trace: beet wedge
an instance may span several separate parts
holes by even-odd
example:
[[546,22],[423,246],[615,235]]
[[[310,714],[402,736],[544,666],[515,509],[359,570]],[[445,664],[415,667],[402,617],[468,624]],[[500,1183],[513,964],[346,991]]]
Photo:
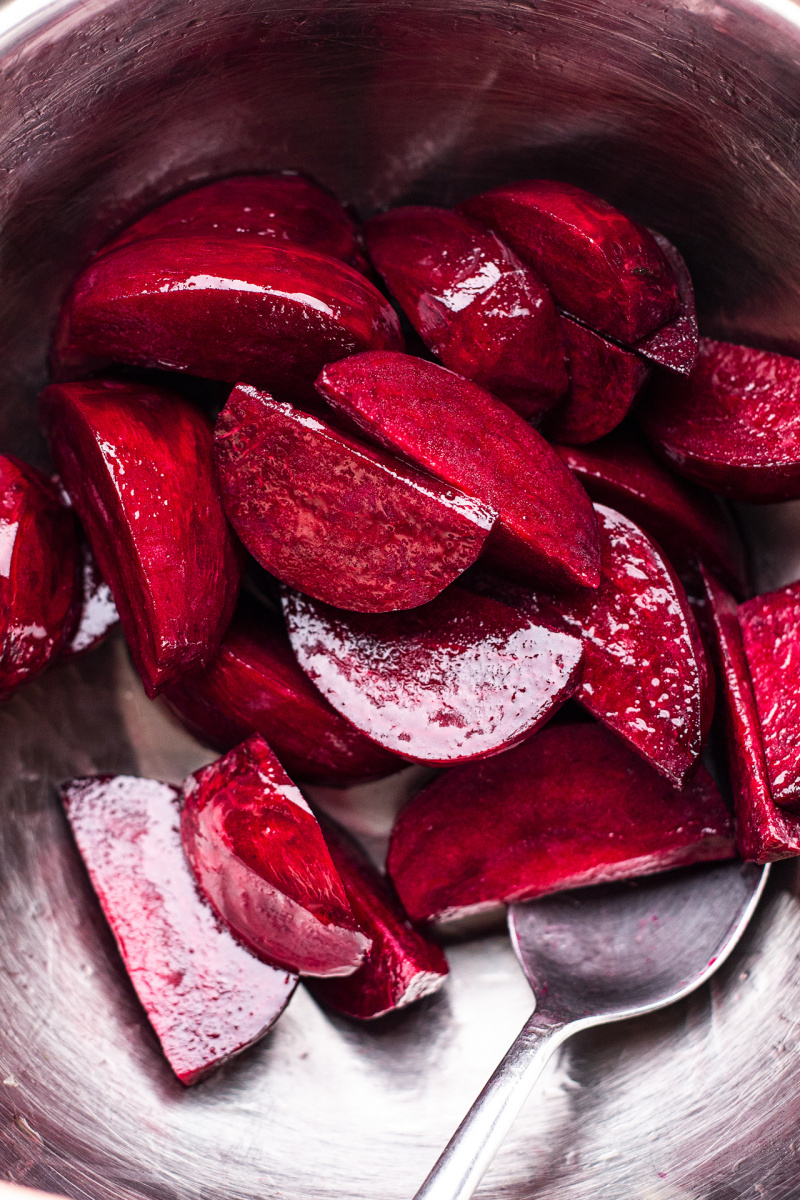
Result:
[[673,318],[655,332],[635,344],[635,351],[644,358],[676,374],[689,376],[698,357],[699,342],[693,284],[686,264],[676,247],[663,235],[656,231],[649,230],[661,250],[675,278],[679,299],[679,310]]
[[61,657],[71,657],[85,653],[99,645],[119,621],[119,616],[110,588],[102,577],[88,540],[83,534],[79,539],[79,559],[80,581],[79,611],[76,623],[69,639],[61,651]]
[[323,364],[367,349],[402,349],[400,328],[393,309],[372,284],[352,268],[335,259],[301,247],[249,238],[157,237],[131,243],[98,257],[78,278],[63,310],[53,349],[53,366],[56,379],[76,378],[115,362],[185,372],[213,380],[248,383],[294,397],[313,395],[312,383]]
[[547,728],[513,750],[485,762],[454,768],[423,789],[401,812],[392,834],[386,868],[412,921],[439,921],[468,915],[561,890],[649,874],[689,864],[733,857],[734,843],[731,819],[712,779],[704,769],[681,791],[663,779],[610,732],[595,724],[565,724]]
[[481,388],[440,366],[402,354],[374,351],[325,367],[316,384],[321,395],[369,436],[449,484],[484,501],[498,513],[499,521],[486,547],[487,559],[514,578],[541,580],[554,587],[598,586],[599,556],[595,518],[587,496],[542,437],[519,416]]
[[122,776],[100,776],[73,780],[62,787],[62,795],[75,840],[116,941],[129,976],[171,1066],[182,1083],[191,1085],[262,1037],[283,1011],[297,983],[296,976],[261,962],[231,936],[200,895],[183,854],[180,835],[179,788],[153,780]]
[[490,229],[458,213],[435,207],[410,206],[397,208],[373,218],[365,230],[371,259],[421,338],[445,366],[486,388],[528,419],[546,410],[566,392],[568,384],[561,333],[555,307],[546,286]]
[[558,307],[599,333],[607,335],[627,345],[638,342],[676,317],[681,308],[677,281],[664,254],[650,233],[605,201],[569,184],[545,180],[528,180],[499,187],[463,203],[459,210],[491,227],[544,280]]
[[428,605],[410,612],[373,615],[340,612],[297,593],[286,593],[284,607],[290,639],[300,665],[335,708],[353,724],[380,745],[412,761],[443,766],[495,754],[532,734],[576,688],[584,655],[579,638],[547,628],[502,603],[452,587]]
[[322,827],[331,857],[344,885],[355,916],[372,940],[372,946],[364,962],[354,974],[343,978],[309,980],[307,985],[314,996],[326,1006],[353,1018],[371,1020],[395,1011],[439,990],[448,975],[447,962],[441,948],[413,928],[391,888],[352,840],[329,820],[323,820]]
[[56,464],[88,538],[101,573],[111,589],[130,650],[150,698],[183,673],[207,664],[216,654],[235,605],[241,571],[240,558],[218,496],[213,463],[213,435],[207,420],[187,400],[165,390],[107,381],[51,385],[40,397],[40,412]]
[[496,519],[490,507],[402,464],[384,452],[373,450],[322,422],[247,386],[235,387],[216,425],[216,454],[224,506],[235,531],[259,563],[284,582],[337,607],[372,612],[414,607],[431,599],[475,561]]
[[354,917],[343,885],[335,869],[318,824],[298,789],[294,786],[263,738],[256,734],[227,755],[190,776],[185,782],[181,827],[184,850],[197,881],[211,905],[241,941],[266,961],[296,973],[326,977],[353,974],[372,945]]
[[697,364],[688,380],[665,376],[656,381],[636,412],[640,425],[656,452],[680,474],[732,499],[761,503],[800,498],[800,360],[702,337]]
[[195,736],[219,751],[226,752],[255,732],[262,734],[292,780],[339,785],[389,775],[405,766],[403,761],[374,744],[335,711],[300,669],[285,633],[251,609],[239,609],[226,633],[218,656],[206,670],[185,677],[165,691],[166,702]]
[[0,456],[0,699],[7,697],[20,685],[41,672],[62,649],[74,629],[79,603],[78,548],[73,513],[60,497],[57,488],[36,469],[11,456]]

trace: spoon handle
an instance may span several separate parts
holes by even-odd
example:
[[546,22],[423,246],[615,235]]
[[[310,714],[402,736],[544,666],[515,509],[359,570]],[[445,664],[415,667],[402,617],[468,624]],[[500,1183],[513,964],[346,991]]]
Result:
[[537,1009],[526,1023],[463,1120],[413,1200],[469,1200],[502,1143],[551,1054],[571,1033],[570,1023],[552,1014]]

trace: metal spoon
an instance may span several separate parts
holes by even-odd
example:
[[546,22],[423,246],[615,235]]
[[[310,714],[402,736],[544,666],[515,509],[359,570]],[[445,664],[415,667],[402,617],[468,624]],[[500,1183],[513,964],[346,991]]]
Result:
[[414,1200],[467,1200],[472,1196],[551,1054],[572,1034],[588,1028],[652,1012],[683,998],[709,979],[738,943],[762,895],[770,868],[747,863],[726,862],[615,884],[569,892],[511,906],[507,920],[515,952],[535,995],[535,1010],[471,1108],[424,1183]]

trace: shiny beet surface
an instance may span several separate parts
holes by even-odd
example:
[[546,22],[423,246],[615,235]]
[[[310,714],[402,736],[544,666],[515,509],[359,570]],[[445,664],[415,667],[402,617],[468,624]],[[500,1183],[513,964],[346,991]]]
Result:
[[401,349],[402,339],[395,312],[373,285],[354,269],[331,257],[296,246],[248,238],[156,237],[128,244],[98,257],[79,277],[63,309],[52,355],[56,379],[74,378],[114,362],[186,372],[210,379],[250,383],[292,397],[313,393],[312,382],[324,364],[366,349]]
[[365,232],[372,261],[426,345],[452,370],[481,385],[529,419],[550,407],[568,389],[563,346],[556,309],[545,285],[491,230],[461,214],[440,208],[410,206],[397,208],[373,218]]
[[256,731],[265,738],[291,779],[317,783],[342,784],[389,775],[404,766],[403,761],[375,745],[336,712],[309,680],[297,663],[285,633],[252,610],[244,609],[237,612],[222,641],[219,655],[205,670],[187,676],[166,690],[165,697],[170,707],[200,740],[224,753]]
[[343,978],[307,981],[312,994],[325,1005],[349,1016],[363,1020],[377,1018],[435,992],[442,986],[449,971],[442,949],[413,928],[391,888],[352,840],[329,821],[323,821],[322,827],[331,857],[343,883],[356,918],[372,940],[372,946],[363,964],[353,975]]
[[411,920],[422,921],[455,917],[565,889],[643,875],[694,863],[734,856],[732,822],[713,781],[704,768],[682,791],[669,784],[610,732],[595,724],[564,724],[545,729],[516,748],[488,761],[452,769],[424,788],[402,811],[392,833],[387,868]]
[[504,604],[453,587],[426,606],[409,612],[373,615],[339,612],[298,593],[286,593],[284,604],[291,643],[301,666],[338,711],[377,743],[410,760],[439,766],[493,755],[530,735],[577,688],[583,655],[580,638],[546,628]]
[[677,283],[664,255],[649,232],[602,199],[569,184],[545,180],[528,180],[499,187],[460,205],[460,210],[489,226],[539,274],[549,288],[557,305],[596,331],[628,344],[637,342],[672,319],[681,309]]
[[324,398],[371,437],[447,483],[490,504],[500,517],[485,550],[490,561],[515,577],[541,580],[552,586],[597,586],[600,568],[596,521],[587,496],[542,437],[515,413],[483,389],[440,366],[403,354],[373,351],[325,367],[316,384]]
[[680,375],[689,375],[697,360],[699,345],[694,293],[691,277],[685,262],[677,249],[668,239],[658,232],[651,230],[652,235],[668,263],[676,281],[679,299],[679,310],[673,318],[655,332],[635,344],[635,351],[648,360]]
[[372,945],[352,913],[345,889],[333,865],[317,821],[263,738],[256,734],[222,758],[192,774],[185,782],[181,827],[184,850],[201,889],[219,915],[245,944],[267,961],[302,975],[335,976],[353,974]]
[[0,700],[10,695],[17,687],[43,670],[60,651],[74,628],[79,600],[78,550],[74,517],[71,509],[62,501],[57,487],[36,469],[11,456],[0,456]]
[[263,1036],[281,1013],[296,986],[296,977],[257,960],[231,936],[199,894],[183,853],[180,835],[179,790],[166,783],[125,776],[77,778],[62,787],[62,795],[75,839],[106,917],[116,938],[127,972],[175,1073],[184,1084],[192,1084]]
[[208,663],[216,653],[235,606],[240,574],[240,558],[220,504],[214,470],[212,431],[206,419],[189,402],[172,393],[135,384],[101,381],[50,386],[42,393],[39,409],[57,467],[85,530],[102,575],[109,584],[135,664],[150,697],[185,672]]
[[763,503],[800,497],[800,361],[774,353],[702,338],[697,364],[688,381],[665,376],[654,382],[636,413],[642,428],[658,453],[679,473],[732,499]]
[[496,517],[486,505],[398,462],[383,451],[375,450],[252,387],[235,387],[216,425],[216,450],[223,501],[231,524],[259,563],[285,583],[341,608],[375,612],[414,607],[435,597],[477,558]]
[[80,593],[77,621],[68,641],[61,651],[61,657],[71,657],[86,652],[100,644],[111,630],[120,620],[109,585],[103,579],[90,545],[85,536],[79,536],[79,549]]

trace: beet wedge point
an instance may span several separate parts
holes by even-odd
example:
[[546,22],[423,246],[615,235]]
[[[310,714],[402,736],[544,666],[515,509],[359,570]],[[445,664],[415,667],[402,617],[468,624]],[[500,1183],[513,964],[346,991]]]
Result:
[[699,343],[693,284],[686,264],[676,247],[661,233],[651,230],[652,235],[668,263],[676,281],[679,299],[679,309],[676,315],[662,327],[635,344],[635,352],[647,360],[676,374],[689,376],[697,360]]

